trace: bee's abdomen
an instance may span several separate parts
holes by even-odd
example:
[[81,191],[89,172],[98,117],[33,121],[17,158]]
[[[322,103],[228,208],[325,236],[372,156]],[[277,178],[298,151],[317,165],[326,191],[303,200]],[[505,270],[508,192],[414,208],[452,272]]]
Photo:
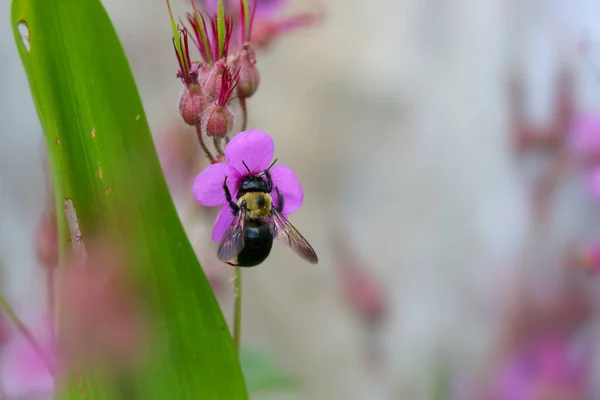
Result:
[[240,266],[251,267],[259,265],[269,256],[273,242],[273,236],[270,229],[269,224],[261,222],[251,223],[253,222],[248,222],[244,232],[244,239],[245,243],[244,247],[237,257],[237,262]]

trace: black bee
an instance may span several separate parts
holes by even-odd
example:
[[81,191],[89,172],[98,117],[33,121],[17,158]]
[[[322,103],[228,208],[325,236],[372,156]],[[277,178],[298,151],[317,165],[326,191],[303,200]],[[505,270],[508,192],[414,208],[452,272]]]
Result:
[[[227,200],[235,216],[219,244],[217,254],[220,260],[235,266],[252,267],[260,264],[269,256],[275,238],[279,239],[298,254],[302,258],[308,262],[314,264],[318,263],[318,258],[312,247],[291,223],[281,214],[284,204],[284,199],[277,187],[273,188],[273,184],[269,170],[275,162],[260,175],[253,175],[245,164],[249,174],[240,181],[235,203],[227,186],[227,177],[225,177],[223,188]],[[278,204],[275,208],[270,194],[274,188],[277,194]],[[229,263],[229,261],[235,258],[235,263]],[[261,177],[265,176],[266,180]]]

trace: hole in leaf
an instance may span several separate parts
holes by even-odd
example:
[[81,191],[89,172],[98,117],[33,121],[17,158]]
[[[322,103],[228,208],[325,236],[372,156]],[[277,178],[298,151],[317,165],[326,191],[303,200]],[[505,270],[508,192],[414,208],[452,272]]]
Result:
[[84,248],[82,233],[80,227],[76,210],[74,206],[73,200],[70,198],[65,198],[64,202],[64,206],[70,237],[71,242],[74,251],[81,251],[85,254],[85,246]]
[[21,39],[22,42],[27,52],[29,52],[31,48],[30,41],[29,29],[27,23],[24,21],[20,21],[17,26]]

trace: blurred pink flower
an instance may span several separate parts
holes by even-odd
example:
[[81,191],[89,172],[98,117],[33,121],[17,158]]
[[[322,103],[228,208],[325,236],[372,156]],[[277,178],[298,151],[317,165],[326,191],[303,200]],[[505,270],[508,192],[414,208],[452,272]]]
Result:
[[361,262],[353,248],[343,239],[337,235],[333,235],[332,240],[333,254],[336,255],[336,265],[339,275],[341,288],[345,299],[357,314],[367,322],[372,323],[380,321],[386,313],[388,305],[388,300],[383,288],[373,277]]
[[108,362],[112,366],[126,367],[138,361],[147,329],[138,299],[125,274],[125,255],[108,243],[96,243],[87,246],[87,261],[77,257],[62,269],[59,279],[59,298],[62,305],[63,325],[60,338],[61,350],[66,351],[65,355],[71,359],[75,357],[99,359]]
[[569,352],[569,344],[565,339],[546,338],[536,342],[526,344],[521,348],[503,365],[499,368],[497,378],[492,388],[490,399],[495,400],[527,400],[559,398],[570,399],[582,399],[585,388],[585,381],[589,367],[588,360],[584,358],[574,359]]
[[[290,4],[290,0],[256,0],[256,2],[249,0],[250,9],[255,8],[253,19],[251,23],[251,42],[258,48],[264,48],[271,44],[278,37],[296,31],[305,27],[313,26],[319,23],[323,20],[324,14],[323,8],[321,4],[318,5],[319,9],[284,17],[277,16]],[[240,0],[224,0],[225,11],[226,15],[232,16],[237,19],[240,19]],[[207,14],[212,15],[217,12],[217,0],[196,0],[199,5]],[[316,4],[320,0],[315,0]]]
[[[281,10],[285,5],[289,3],[289,0],[249,0],[249,6],[251,10],[255,6],[255,16],[266,15],[270,15]],[[218,0],[196,0],[199,5],[207,14],[211,15],[216,14]],[[229,15],[232,15],[240,11],[240,0],[223,0],[225,13]]]
[[223,293],[226,287],[228,279],[225,273],[225,269],[219,268],[219,264],[213,263],[208,264],[204,261],[202,264],[205,275],[213,291],[217,297]]
[[[20,332],[13,332],[6,346],[3,350],[2,364],[0,370],[4,393],[10,398],[18,398],[30,396],[51,395],[54,387],[54,380],[51,370],[56,364],[56,349],[53,343],[50,322],[45,320],[34,332],[35,338],[41,349],[34,348],[31,343]],[[43,351],[42,355],[39,350]]]
[[383,316],[386,310],[386,302],[381,288],[366,271],[354,266],[348,265],[340,268],[340,277],[343,291],[345,297],[359,315],[370,321],[377,321]]
[[197,140],[196,135],[186,130],[186,126],[177,122],[167,128],[158,145],[158,153],[164,173],[168,183],[172,190],[177,190],[185,186],[186,191],[189,195],[189,185],[193,180],[196,174],[197,168],[204,168],[208,163],[205,157],[201,156],[201,152]]
[[581,266],[592,273],[596,274],[600,273],[600,240],[597,239],[589,244],[583,251],[576,261],[577,265]]
[[583,160],[596,159],[600,156],[600,114],[592,113],[594,114],[580,114],[575,117],[570,129],[569,142],[571,149],[577,157]]
[[277,38],[304,28],[315,26],[322,22],[324,18],[324,12],[321,10],[309,12],[301,13],[287,17],[277,19],[270,17],[263,17],[257,16],[253,24],[252,35],[252,43],[258,48],[266,48]]
[[[537,281],[535,286],[523,285],[517,293],[501,349],[501,362],[494,367],[488,399],[497,400],[513,399],[518,400],[582,399],[585,392],[590,364],[589,356],[573,345],[579,346],[584,343],[575,343],[576,333],[588,322],[592,315],[592,299],[575,274],[566,269],[559,275],[552,277],[547,281]],[[541,296],[539,290],[543,290],[549,296]]]
[[[227,177],[227,186],[234,200],[238,192],[238,187],[242,179],[250,175],[257,176],[268,168],[273,158],[274,152],[274,141],[267,133],[257,130],[249,130],[238,134],[229,142],[225,149],[225,163],[219,163],[209,166],[196,177],[193,187],[193,191],[197,201],[202,205],[211,207],[222,206],[214,224],[212,235],[214,241],[219,242],[223,235],[234,219],[234,214],[225,196],[223,185]],[[301,185],[295,173],[287,165],[277,164],[269,170],[273,184],[273,188],[277,187],[285,201],[282,214],[286,217],[299,209],[303,201],[303,193]],[[275,195],[273,199],[273,206],[279,205]]]
[[45,268],[50,268],[55,267],[58,263],[59,254],[58,238],[56,213],[53,209],[52,211],[45,211],[42,213],[40,221],[36,231],[36,250],[38,262]]
[[600,163],[599,165],[591,168],[584,172],[583,179],[587,190],[590,195],[596,200],[600,200]]

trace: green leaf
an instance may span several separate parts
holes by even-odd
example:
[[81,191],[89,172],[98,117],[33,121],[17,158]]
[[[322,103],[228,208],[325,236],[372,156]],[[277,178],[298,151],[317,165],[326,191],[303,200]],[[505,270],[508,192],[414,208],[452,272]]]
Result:
[[260,391],[279,391],[297,389],[300,383],[298,379],[280,370],[270,353],[262,349],[244,348],[243,347],[240,358],[246,379],[248,390],[252,393]]
[[72,200],[84,240],[95,234],[109,234],[123,242],[133,255],[131,270],[142,285],[145,300],[154,322],[148,334],[153,339],[146,363],[132,374],[117,374],[108,368],[93,368],[89,365],[74,365],[60,389],[58,397],[62,399],[247,399],[245,384],[224,318],[180,222],[163,176],[138,92],[126,56],[108,16],[99,0],[12,0],[11,21],[18,48],[45,136],[55,193],[62,260],[70,247],[64,207],[66,199]]

